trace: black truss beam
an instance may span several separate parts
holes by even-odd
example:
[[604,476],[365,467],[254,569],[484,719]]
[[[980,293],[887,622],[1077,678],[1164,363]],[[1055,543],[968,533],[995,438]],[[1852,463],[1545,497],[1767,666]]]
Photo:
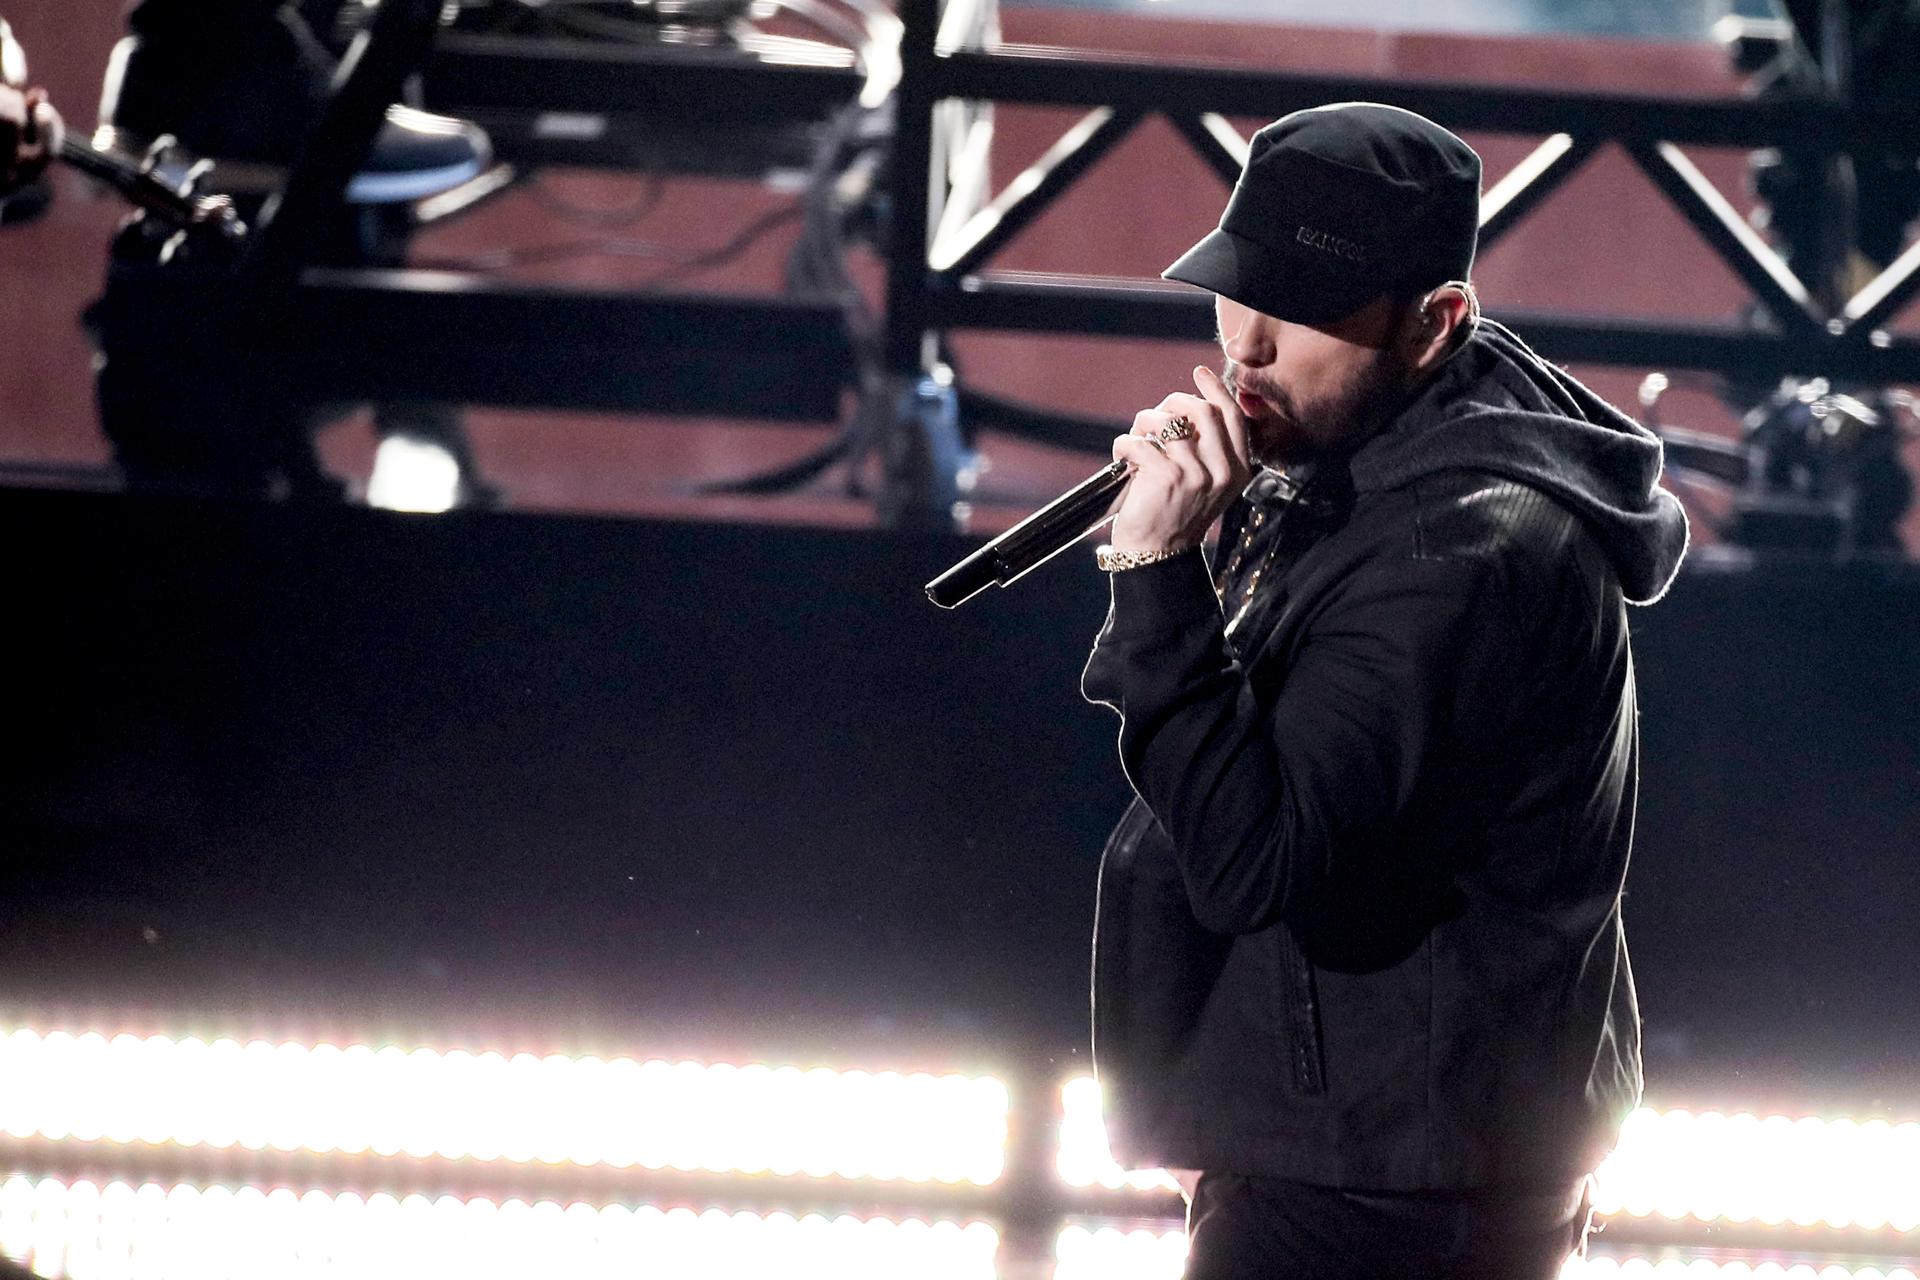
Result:
[[417,270],[309,269],[275,309],[261,314],[228,305],[234,296],[220,284],[157,268],[130,268],[117,271],[97,319],[108,349],[145,351],[171,364],[276,387],[313,402],[423,398],[465,403],[830,422],[839,419],[841,390],[853,379],[854,363],[838,301],[653,292],[622,292],[476,280],[467,275]]
[[823,131],[828,127],[824,122],[767,119],[755,124],[692,124],[663,130],[659,117],[641,114],[605,115],[514,112],[471,109],[456,112],[486,129],[496,160],[523,170],[569,167],[675,175],[695,174],[757,180],[773,169],[807,170],[817,157]]
[[1494,312],[1544,355],[1556,361],[1653,369],[1678,369],[1762,376],[1823,376],[1883,385],[1920,379],[1920,340],[1900,338],[1879,346],[1821,331],[1795,335],[1761,332],[1719,322],[1654,321],[1627,317],[1583,317],[1515,310]]
[[994,271],[944,283],[932,294],[931,320],[942,327],[1027,331],[1052,331],[1115,337],[1138,337],[1173,340],[1210,340],[1214,333],[1209,295],[1184,285],[1137,278],[1088,276],[1034,272]]
[[1142,63],[1074,50],[1007,44],[992,51],[955,50],[933,60],[931,93],[934,98],[955,97],[1046,105],[1131,107],[1144,111],[1168,109],[1271,118],[1292,110],[1342,100],[1391,98],[1394,103],[1445,122],[1450,128],[1512,134],[1593,134],[1621,141],[1671,142],[1735,148],[1794,147],[1820,152],[1882,144],[1886,138],[1920,134],[1920,108],[1906,105],[1847,103],[1816,97],[1759,100],[1678,98],[1549,89],[1380,80],[1376,78],[1285,73],[1190,63]]
[[1579,171],[1600,147],[1594,138],[1576,139],[1562,132],[1546,139],[1483,195],[1478,243],[1481,253],[1501,238]]
[[863,81],[850,53],[827,45],[806,61],[770,60],[739,51],[446,32],[436,40],[423,72],[422,92],[431,107],[461,114],[516,109],[530,114],[575,113],[585,116],[647,116],[689,126],[819,120],[859,95]]
[[[1737,370],[1758,375],[1819,375],[1884,383],[1920,381],[1920,340],[1894,336],[1881,343],[1864,343],[1821,330],[1791,336],[1718,324],[1603,317],[1586,318],[1506,309],[1494,317],[1515,327],[1540,353],[1559,362],[1710,371]],[[1213,320],[1208,294],[1188,287],[1144,280],[997,271],[971,277],[934,294],[933,322],[955,328],[1065,332],[1105,336],[1191,341],[1213,341]]]
[[1726,264],[1751,288],[1782,328],[1799,336],[1826,327],[1806,288],[1777,253],[1770,248],[1678,147],[1668,142],[1635,142],[1627,144],[1627,153]]
[[937,239],[931,248],[929,265],[936,273],[960,276],[971,273],[1006,245],[1134,129],[1142,117],[1138,111],[1096,108],[1071,127],[1040,157],[962,225],[950,241]]
[[895,92],[895,134],[889,163],[891,220],[887,272],[884,366],[888,374],[911,375],[922,372],[929,318],[928,253],[932,219],[932,132],[935,95],[930,68],[936,64],[935,40],[939,24],[939,0],[900,0],[899,15],[904,25],[901,43],[902,78]]
[[1920,294],[1920,239],[1917,239],[1906,251],[1849,301],[1843,312],[1847,327],[1874,330],[1891,320]]
[[[834,421],[839,417],[839,392],[852,378],[853,363],[841,306],[834,300],[590,290],[523,284],[477,283],[465,276],[406,270],[312,270],[303,279],[290,308],[291,364],[318,389],[336,387],[374,400],[413,389],[434,392],[450,400],[510,405],[687,414],[740,413],[773,420]],[[303,350],[305,335],[327,335],[313,350]]]
[[1200,156],[1229,187],[1236,183],[1247,157],[1249,146],[1247,141],[1229,121],[1217,113],[1203,113],[1167,112],[1167,118],[1195,153]]
[[[1680,149],[1680,144],[1747,149],[1778,147],[1830,155],[1920,133],[1920,109],[1909,104],[1855,104],[1839,92],[1775,99],[1705,99],[1440,83],[1387,83],[1375,78],[1268,72],[1224,65],[1147,63],[1081,50],[1000,44],[990,49],[945,47],[908,65],[922,79],[928,117],[902,112],[902,131],[930,127],[931,103],[949,98],[1107,108],[1109,121],[1163,112],[1186,142],[1227,183],[1237,178],[1246,143],[1224,116],[1273,117],[1331,100],[1389,100],[1465,131],[1546,136],[1544,142],[1488,191],[1482,205],[1482,248],[1498,242],[1609,143],[1618,143],[1774,319],[1764,332],[1738,325],[1537,314],[1514,318],[1556,359],[1753,374],[1819,374],[1860,380],[1905,381],[1920,375],[1915,341],[1878,330],[1920,294],[1920,245],[1908,251],[1830,319],[1809,289]],[[915,325],[1203,340],[1211,335],[1203,299],[1149,280],[983,271],[998,242],[976,237],[965,253],[936,256],[923,277],[930,296]],[[1054,191],[1045,189],[1016,206],[1030,218]]]

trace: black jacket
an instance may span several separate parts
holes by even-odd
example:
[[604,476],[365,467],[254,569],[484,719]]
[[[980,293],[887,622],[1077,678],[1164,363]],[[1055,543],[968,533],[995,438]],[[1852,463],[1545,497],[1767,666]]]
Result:
[[1111,611],[1083,676],[1085,696],[1121,713],[1120,758],[1138,797],[1111,836],[1101,864],[1093,971],[1094,1047],[1114,1153],[1123,1163],[1221,1170],[1383,1191],[1562,1182],[1596,1166],[1640,1092],[1639,1024],[1620,915],[1637,783],[1637,712],[1624,602],[1648,603],[1666,590],[1687,544],[1686,521],[1673,497],[1657,487],[1661,448],[1653,436],[1489,321],[1390,425],[1343,459],[1324,461],[1292,501],[1266,472],[1224,518],[1217,581],[1199,552],[1113,575]]

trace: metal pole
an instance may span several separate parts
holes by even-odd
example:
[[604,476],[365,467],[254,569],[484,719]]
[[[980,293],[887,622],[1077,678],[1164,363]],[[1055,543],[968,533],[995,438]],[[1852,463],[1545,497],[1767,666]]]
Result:
[[[1831,150],[1821,168],[1822,209],[1819,260],[1810,279],[1818,306],[1829,316],[1840,314],[1851,295],[1851,265],[1858,238],[1857,193],[1854,159],[1846,149]],[[1821,15],[1821,86],[1826,100],[1842,113],[1850,107],[1852,96],[1852,33],[1847,0],[1825,0]]]
[[894,136],[890,164],[890,201],[884,366],[891,375],[918,375],[926,367],[925,342],[928,325],[927,288],[927,250],[930,232],[933,110],[933,80],[937,73],[935,40],[938,24],[938,0],[902,0],[899,11],[904,24],[901,49],[902,79],[895,96]]
[[423,63],[439,25],[440,0],[384,0],[367,30],[357,37],[334,75],[331,97],[281,191],[258,222],[252,248],[241,268],[264,298],[280,295],[290,288],[324,230],[339,214],[346,189],[373,147],[389,104],[399,101],[406,78]]
[[936,366],[930,329],[928,248],[935,211],[933,169],[939,8],[937,0],[903,0],[899,12],[904,25],[901,44],[902,79],[895,95],[894,139],[891,153],[887,296],[881,368],[863,371],[862,390],[872,412],[886,415],[881,454],[884,477],[878,504],[880,518],[887,526],[952,529],[964,521],[959,478],[968,471],[950,372]]

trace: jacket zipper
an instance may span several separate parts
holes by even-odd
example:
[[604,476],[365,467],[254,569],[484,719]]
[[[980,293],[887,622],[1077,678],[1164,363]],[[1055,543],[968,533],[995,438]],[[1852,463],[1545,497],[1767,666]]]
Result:
[[[1326,1093],[1323,1051],[1320,1038],[1316,983],[1312,969],[1290,926],[1283,922],[1275,927],[1280,987],[1282,1052],[1294,1091],[1300,1096],[1313,1097]],[[1267,570],[1277,566],[1281,554],[1296,533],[1298,506],[1290,500],[1279,509],[1270,549],[1250,575],[1244,569],[1265,510],[1256,506],[1252,518],[1232,533],[1242,535],[1221,581],[1223,604],[1228,603],[1229,592],[1241,594],[1241,604],[1229,627],[1232,645],[1243,662],[1248,662],[1266,640],[1284,605],[1285,591],[1277,582],[1269,581],[1269,595],[1258,618],[1250,617],[1254,589]]]
[[1284,922],[1276,926],[1284,1005],[1283,1025],[1286,1040],[1285,1053],[1295,1092],[1303,1096],[1320,1096],[1326,1092],[1323,1055],[1319,1029],[1316,984],[1311,966],[1290,927]]

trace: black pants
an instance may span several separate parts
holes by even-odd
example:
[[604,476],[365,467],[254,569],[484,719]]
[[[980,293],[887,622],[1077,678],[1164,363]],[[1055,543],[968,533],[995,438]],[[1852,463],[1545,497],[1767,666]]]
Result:
[[1188,1213],[1189,1251],[1185,1280],[1555,1280],[1569,1255],[1583,1248],[1591,1210],[1588,1178],[1565,1190],[1489,1189],[1466,1192],[1385,1193],[1337,1189],[1273,1178],[1206,1172],[1200,1178]]

